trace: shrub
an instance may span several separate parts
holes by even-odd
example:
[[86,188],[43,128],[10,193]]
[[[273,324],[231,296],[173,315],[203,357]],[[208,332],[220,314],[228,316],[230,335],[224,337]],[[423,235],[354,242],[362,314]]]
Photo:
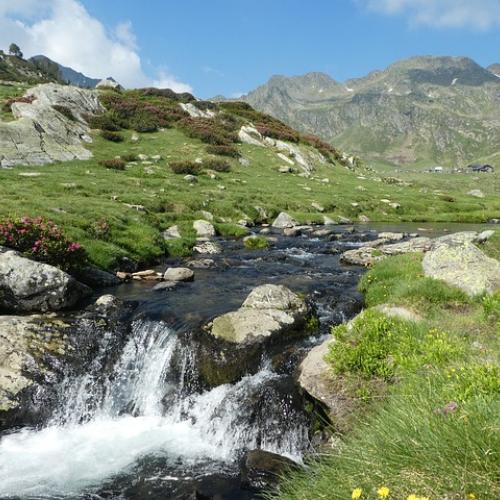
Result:
[[105,139],[112,142],[122,142],[125,140],[124,139],[123,135],[117,132],[115,132],[107,130],[101,130],[100,135]]
[[172,171],[177,174],[183,174],[198,175],[202,169],[202,165],[198,163],[187,161],[181,161],[179,162],[171,162],[169,166]]
[[99,162],[101,165],[108,169],[118,170],[121,171],[125,170],[126,162],[121,158],[112,158],[114,159],[103,160]]
[[244,240],[244,246],[248,249],[256,249],[254,250],[261,249],[266,249],[268,246],[268,239],[262,236],[250,236]]
[[220,159],[208,159],[203,162],[203,166],[207,169],[209,169],[213,170],[217,172],[230,172],[231,170],[231,166],[226,160]]
[[298,143],[300,139],[300,134],[296,131],[292,129],[284,124],[280,123],[269,123],[263,122],[265,123],[257,123],[256,126],[257,130],[264,136],[273,138],[279,140]]
[[139,132],[151,132],[161,128],[170,127],[173,123],[190,116],[178,106],[178,101],[160,95],[150,94],[146,94],[145,91],[129,91],[122,94],[104,94],[101,99],[104,106],[108,109],[108,113],[112,114],[114,121],[119,124],[122,128],[132,128]]
[[52,108],[67,118],[72,121],[76,121],[76,118],[70,108],[66,106],[62,105],[53,105]]
[[136,154],[132,153],[126,153],[128,154],[124,154],[120,155],[120,158],[124,160],[126,162],[133,162],[138,160],[138,158]]
[[238,137],[235,131],[229,126],[221,120],[215,118],[211,119],[205,118],[194,118],[190,117],[184,119],[179,122],[180,127],[189,137],[198,139],[208,144],[215,145],[229,145],[238,142]]
[[91,229],[91,233],[94,238],[105,241],[109,239],[111,231],[111,228],[108,222],[104,219],[100,219],[92,224]]
[[68,240],[60,229],[52,221],[47,221],[42,218],[33,218],[26,217],[16,220],[8,220],[0,224],[0,244],[21,252],[28,257],[56,266],[66,271],[77,269],[85,265],[87,260],[86,253],[82,246],[78,243]]
[[315,148],[325,157],[330,160],[341,160],[342,156],[340,152],[336,148],[322,140],[316,136],[312,135],[303,135],[301,139],[303,142]]
[[118,132],[121,128],[118,117],[114,113],[108,112],[100,115],[90,116],[87,121],[92,129],[98,129],[110,131]]
[[154,96],[163,97],[174,100],[180,102],[192,102],[197,100],[192,94],[186,92],[184,93],[177,93],[170,89],[146,88],[138,90],[144,95],[147,96]]
[[156,117],[144,111],[141,111],[135,116],[130,120],[130,128],[138,132],[143,133],[149,133],[157,131],[160,124],[164,127],[167,125],[167,122]]
[[240,154],[238,150],[233,146],[229,145],[208,145],[206,148],[207,153],[215,155],[231,157],[235,158],[239,158]]

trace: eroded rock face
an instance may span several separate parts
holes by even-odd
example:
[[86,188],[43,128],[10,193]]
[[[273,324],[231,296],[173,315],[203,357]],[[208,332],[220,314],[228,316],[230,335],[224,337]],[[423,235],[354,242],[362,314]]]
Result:
[[241,308],[236,311],[217,317],[212,323],[210,333],[216,338],[239,344],[258,342],[275,334],[283,333],[288,329],[294,327],[299,322],[305,320],[307,309],[306,302],[284,286],[272,285],[262,285],[253,290],[244,302]]
[[[0,122],[0,166],[5,167],[19,165],[40,165],[58,161],[67,161],[75,159],[85,160],[92,156],[91,152],[83,146],[91,141],[89,126],[83,117],[87,114],[91,115],[104,111],[99,101],[97,91],[49,83],[39,85],[27,91],[25,96],[32,96],[35,100],[31,103],[16,102],[12,106],[12,111],[16,120],[11,122]],[[63,106],[71,112],[74,119],[70,119],[52,106]]]
[[55,267],[44,263],[33,261],[22,256],[18,252],[0,249],[0,309],[18,312],[41,312],[54,311],[69,308],[91,293],[90,289],[66,273]]
[[422,263],[423,269],[426,276],[444,281],[449,285],[460,289],[470,296],[476,296],[485,293],[491,294],[500,289],[500,262],[487,256],[471,242],[467,242],[462,245],[441,243],[436,244],[432,250],[426,253]]
[[102,360],[102,371],[109,369],[114,364],[116,354],[120,352],[115,347],[125,340],[128,332],[129,322],[125,320],[132,309],[113,296],[109,295],[100,298],[92,305],[84,311],[67,314],[59,314],[19,316],[9,315],[0,317],[0,430],[19,425],[42,424],[50,415],[59,400],[56,393],[58,385],[68,373],[87,373],[87,363],[91,363],[103,338],[107,337],[111,343],[106,358]]
[[196,365],[203,385],[210,387],[237,381],[246,375],[255,373],[258,369],[261,357],[264,352],[271,354],[295,336],[306,332],[306,320],[312,312],[306,301],[295,294],[284,286],[267,284],[257,287],[252,291],[239,309],[217,317],[205,327],[193,341],[196,359]]

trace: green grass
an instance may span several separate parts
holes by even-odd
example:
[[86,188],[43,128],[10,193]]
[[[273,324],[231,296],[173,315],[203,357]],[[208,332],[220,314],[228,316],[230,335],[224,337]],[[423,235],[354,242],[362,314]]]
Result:
[[411,494],[432,499],[468,499],[471,493],[478,499],[500,498],[499,415],[500,407],[500,371],[498,362],[500,323],[500,295],[473,300],[437,281],[424,278],[421,271],[421,256],[417,254],[389,258],[376,264],[362,279],[360,287],[365,292],[368,307],[386,303],[410,307],[424,319],[417,323],[388,318],[370,308],[353,323],[353,327],[339,326],[333,332],[337,340],[331,347],[328,357],[336,377],[347,395],[356,401],[349,432],[340,437],[334,451],[326,451],[312,459],[304,470],[287,474],[273,498],[289,500],[348,499],[355,488],[363,489],[362,499],[377,499],[377,489],[384,485],[390,489],[390,498],[405,499]]
[[245,248],[255,250],[261,250],[266,249],[269,245],[268,239],[262,236],[251,236],[244,241],[244,244]]
[[[61,225],[69,237],[82,243],[88,251],[91,260],[102,267],[113,268],[120,257],[125,255],[145,265],[167,252],[176,255],[186,255],[193,246],[193,236],[189,227],[202,210],[211,211],[222,235],[241,236],[243,230],[233,225],[242,219],[259,219],[258,207],[265,209],[270,221],[281,211],[286,211],[301,222],[321,222],[324,216],[310,206],[314,201],[326,208],[324,214],[334,219],[343,216],[356,221],[362,213],[374,221],[394,222],[403,221],[430,221],[483,222],[500,214],[500,200],[498,196],[498,174],[481,176],[475,183],[487,196],[482,200],[465,194],[471,189],[469,176],[437,176],[423,175],[415,179],[405,179],[411,186],[388,184],[381,181],[378,173],[362,168],[352,171],[340,165],[318,164],[311,178],[277,172],[282,163],[273,150],[244,144],[235,144],[239,154],[250,161],[250,167],[241,166],[236,158],[225,157],[231,168],[230,172],[201,172],[194,184],[187,183],[182,176],[174,174],[168,166],[173,162],[217,159],[207,151],[207,144],[189,137],[179,128],[174,127],[151,133],[140,133],[138,142],[131,142],[132,130],[121,130],[124,142],[114,143],[103,139],[97,131],[93,132],[93,143],[89,147],[95,156],[89,161],[72,161],[37,167],[17,167],[13,169],[0,169],[0,220],[10,217],[43,216]],[[162,159],[151,165],[131,161],[123,172],[107,169],[99,163],[120,156],[124,159],[132,159],[140,154],[160,155]],[[182,241],[164,243],[160,233],[173,224],[181,224]],[[104,241],[95,236],[92,226],[95,220],[105,220],[110,226],[110,234]],[[0,85],[0,99],[22,90]],[[402,204],[397,210],[382,201],[386,199]],[[39,177],[26,177],[19,174],[36,172]],[[444,201],[442,194],[450,195],[455,201]],[[307,151],[313,147],[302,143],[300,147]],[[144,207],[138,211],[128,205]],[[160,97],[151,97],[155,103]]]

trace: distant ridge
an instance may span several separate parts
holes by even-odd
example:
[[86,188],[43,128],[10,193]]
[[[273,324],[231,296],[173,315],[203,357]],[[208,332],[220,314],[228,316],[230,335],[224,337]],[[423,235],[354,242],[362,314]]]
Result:
[[64,66],[43,55],[38,55],[30,58],[29,61],[42,70],[55,73],[58,79],[66,83],[84,88],[95,88],[101,79],[89,77],[69,67]]
[[339,82],[324,73],[310,73],[299,76],[272,76],[268,82],[241,98],[257,109],[272,115],[302,131],[319,135],[324,139],[364,158],[391,162],[395,164],[434,163],[449,165],[462,163],[500,152],[500,77],[500,65],[495,64],[486,69],[467,57],[419,56],[397,62],[385,69],[373,71],[365,77]]

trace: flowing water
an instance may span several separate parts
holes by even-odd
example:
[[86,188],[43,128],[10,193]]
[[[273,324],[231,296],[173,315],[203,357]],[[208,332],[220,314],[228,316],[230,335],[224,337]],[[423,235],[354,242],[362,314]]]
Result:
[[[203,390],[196,385],[196,360],[188,344],[181,342],[185,335],[217,315],[237,308],[252,288],[263,283],[282,283],[295,291],[309,294],[316,304],[322,326],[315,337],[295,341],[291,347],[303,354],[327,333],[329,326],[353,315],[360,303],[355,288],[361,269],[342,266],[334,250],[355,247],[360,241],[376,237],[376,233],[366,230],[361,233],[342,233],[339,238],[279,238],[269,250],[260,253],[243,250],[239,242],[223,241],[224,253],[215,257],[216,269],[195,270],[196,280],[168,292],[153,292],[150,284],[138,283],[123,286],[111,291],[124,299],[134,299],[140,302],[132,322],[129,337],[122,347],[112,370],[103,370],[103,361],[112,345],[113,331],[101,338],[99,350],[83,375],[66,378],[59,388],[59,405],[48,423],[40,428],[26,428],[4,434],[0,441],[0,498],[25,499],[101,499],[207,498],[236,499],[253,498],[254,493],[240,489],[238,463],[245,450],[261,449],[278,453],[299,461],[310,446],[311,420],[295,381],[296,356],[277,369],[271,357],[264,357],[257,372],[234,383]],[[196,496],[199,490],[206,496]]]

